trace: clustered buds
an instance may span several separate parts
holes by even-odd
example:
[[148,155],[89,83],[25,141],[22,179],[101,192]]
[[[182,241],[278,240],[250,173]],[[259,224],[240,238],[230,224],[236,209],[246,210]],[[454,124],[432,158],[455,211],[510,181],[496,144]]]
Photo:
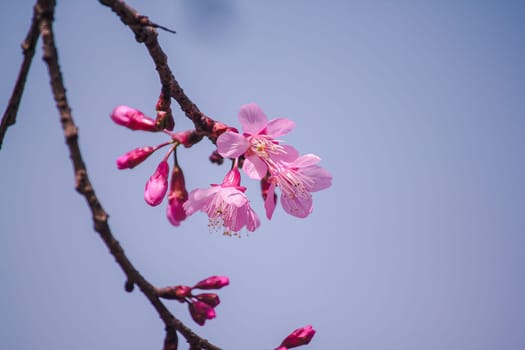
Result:
[[306,326],[295,330],[283,340],[279,347],[274,350],[285,350],[308,344],[311,340],[315,334],[315,331],[310,324]]
[[228,277],[222,276],[213,276],[199,282],[192,287],[183,285],[179,285],[171,287],[167,287],[157,290],[158,296],[165,299],[171,299],[176,300],[182,303],[188,303],[189,311],[192,318],[199,325],[204,325],[206,320],[212,319],[216,317],[215,308],[220,302],[218,295],[214,293],[204,293],[194,294],[195,289],[207,290],[220,289],[230,283]]

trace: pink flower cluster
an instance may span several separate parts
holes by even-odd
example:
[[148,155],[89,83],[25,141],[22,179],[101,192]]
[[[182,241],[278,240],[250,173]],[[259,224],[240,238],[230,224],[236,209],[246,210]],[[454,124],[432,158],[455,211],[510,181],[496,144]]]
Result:
[[[176,160],[176,149],[180,144],[189,147],[193,144],[191,140],[192,131],[173,133],[166,129],[158,130],[155,121],[136,109],[120,105],[112,112],[111,117],[117,124],[125,126],[133,130],[154,131],[161,131],[169,135],[171,140],[154,147],[149,146],[137,148],[116,159],[118,169],[133,168],[149,157],[152,153],[165,146],[171,145],[170,149],[146,184],[144,198],[150,206],[160,205],[167,193],[168,199],[167,218],[176,227],[187,217],[199,211],[205,212],[208,216],[210,229],[224,229],[225,235],[236,235],[244,228],[251,232],[260,227],[260,220],[253,210],[245,193],[247,189],[241,185],[241,176],[237,166],[242,163],[242,170],[251,178],[261,181],[261,189],[267,218],[271,219],[275,209],[277,200],[276,188],[280,189],[280,202],[286,212],[296,217],[305,218],[311,213],[313,208],[312,193],[330,187],[332,178],[328,172],[316,164],[321,160],[318,156],[311,154],[302,155],[292,146],[282,144],[278,138],[290,132],[295,126],[294,122],[285,118],[268,119],[257,104],[248,104],[241,107],[239,118],[243,132],[242,134],[221,124],[221,133],[216,140],[218,153],[224,158],[232,158],[233,165],[220,184],[212,184],[210,188],[192,190],[188,195],[185,185],[184,176]],[[169,169],[168,158],[172,152],[175,160],[168,187]]]
[[179,285],[171,287],[162,288],[157,291],[158,296],[165,299],[173,299],[183,303],[188,303],[189,311],[192,318],[195,322],[201,326],[205,324],[206,320],[212,319],[216,317],[215,308],[220,302],[218,295],[214,293],[205,293],[195,294],[191,293],[196,289],[207,290],[219,289],[229,284],[229,280],[228,277],[222,276],[213,276],[199,282],[192,287],[183,285]]
[[294,122],[285,118],[268,119],[260,107],[255,104],[248,104],[241,107],[239,114],[239,120],[242,126],[243,134],[227,131],[220,135],[217,141],[218,152],[224,157],[235,158],[245,156],[242,168],[249,177],[262,181],[263,195],[267,218],[271,220],[276,204],[275,188],[279,188],[281,192],[281,203],[285,211],[294,216],[302,218],[307,217],[312,211],[313,204],[311,193],[330,187],[332,178],[326,170],[316,164],[321,160],[318,156],[311,154],[301,155],[291,146],[282,144],[277,138],[290,132],[295,126]]

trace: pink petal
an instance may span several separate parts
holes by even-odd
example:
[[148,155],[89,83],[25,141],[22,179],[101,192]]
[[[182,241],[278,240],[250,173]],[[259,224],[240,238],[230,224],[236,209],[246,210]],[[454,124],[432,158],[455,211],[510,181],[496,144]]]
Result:
[[295,126],[295,122],[289,119],[283,118],[277,118],[269,121],[265,129],[265,134],[275,137],[281,136],[286,134],[293,130]]
[[299,157],[293,161],[290,165],[290,167],[295,168],[303,168],[317,164],[321,159],[317,156],[313,154],[307,154]]
[[240,156],[245,153],[249,146],[249,142],[247,140],[244,136],[234,132],[230,131],[226,131],[218,137],[217,142],[217,149],[219,154],[224,157],[229,158],[236,158]]
[[271,183],[268,189],[264,205],[266,211],[266,215],[269,220],[271,220],[274,211],[276,206],[275,189],[275,184]]
[[252,232],[259,227],[260,223],[260,221],[256,213],[250,208],[249,209],[248,214],[248,218],[246,226],[248,231]]
[[312,198],[310,193],[306,193],[305,196],[297,197],[290,197],[285,195],[281,195],[281,203],[285,211],[291,215],[296,217],[303,218],[307,217],[312,211]]
[[287,163],[291,163],[295,161],[299,157],[299,153],[293,146],[287,145],[283,145],[284,151],[283,153],[279,153],[274,155],[272,155],[272,159],[276,161]]
[[319,191],[330,187],[332,183],[332,177],[330,173],[323,168],[317,165],[313,165],[308,167],[300,169],[298,172],[302,175],[307,177],[311,179],[311,183],[305,183],[305,186],[308,191],[313,192]]
[[239,191],[237,188],[233,187],[225,187],[220,189],[220,194],[222,198],[228,205],[232,205],[238,208],[239,208],[245,205],[248,201],[246,197],[243,192]]
[[234,213],[234,217],[229,218],[229,225],[226,226],[231,230],[231,231],[236,232],[240,231],[246,224],[248,219],[248,215],[247,210],[248,203],[246,206],[239,208],[232,213]]
[[243,170],[250,178],[258,180],[262,179],[266,175],[268,168],[264,161],[257,156],[253,155],[246,157],[243,164]]
[[254,103],[242,105],[238,116],[239,120],[243,129],[243,132],[250,135],[255,135],[265,128],[267,124],[268,120],[265,114],[259,106]]
[[199,210],[205,211],[213,197],[219,189],[218,185],[207,189],[195,189],[189,193],[188,200],[182,205],[185,210],[187,215],[189,216],[193,214]]

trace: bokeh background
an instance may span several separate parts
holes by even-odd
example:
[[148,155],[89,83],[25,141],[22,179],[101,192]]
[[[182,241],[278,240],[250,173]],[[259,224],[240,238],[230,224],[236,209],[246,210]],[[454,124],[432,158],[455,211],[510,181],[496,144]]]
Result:
[[[200,334],[225,349],[273,349],[291,330],[311,323],[318,332],[308,349],[380,349],[517,350],[525,348],[525,137],[525,1],[414,1],[184,0],[128,1],[155,22],[177,30],[176,36],[160,31],[160,40],[179,83],[205,113],[238,127],[237,112],[242,103],[257,102],[269,116],[295,119],[298,127],[284,139],[304,153],[316,153],[334,177],[332,188],[314,194],[314,211],[306,221],[289,216],[279,207],[270,223],[265,218],[256,182],[243,178],[255,209],[263,219],[261,229],[239,239],[208,232],[206,215],[197,213],[176,229],[165,220],[165,203],[153,209],[142,201],[144,185],[162,156],[162,152],[131,171],[117,171],[114,159],[134,147],[162,143],[166,137],[130,131],[112,124],[108,114],[118,103],[133,106],[152,116],[160,86],[154,66],[144,47],[109,9],[94,1],[58,1],[55,26],[62,69],[90,178],[110,218],[111,228],[138,269],[155,285],[192,284],[213,274],[230,276],[231,285],[221,291],[217,318],[200,327],[192,322],[184,305],[167,301],[171,310]],[[0,155],[0,347],[7,349],[161,349],[164,333],[162,324],[140,292],[124,293],[124,276],[94,231],[85,200],[75,192],[71,167],[38,45],[16,125],[8,130]],[[4,111],[22,60],[20,45],[30,24],[33,0],[5,2],[0,23],[0,105]],[[228,169],[207,162],[214,146],[206,141],[178,153],[189,189],[219,182]],[[174,107],[178,131],[191,125]]]

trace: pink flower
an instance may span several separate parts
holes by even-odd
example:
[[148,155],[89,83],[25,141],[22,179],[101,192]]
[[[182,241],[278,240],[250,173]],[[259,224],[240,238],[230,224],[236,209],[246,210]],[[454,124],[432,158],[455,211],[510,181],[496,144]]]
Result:
[[144,198],[147,203],[152,206],[156,206],[160,204],[166,194],[168,187],[168,177],[169,167],[168,163],[164,159],[158,166],[154,174],[150,178],[146,185],[145,189]]
[[283,153],[284,149],[275,138],[289,133],[295,126],[294,122],[285,118],[277,118],[269,121],[262,109],[256,104],[252,103],[241,107],[238,117],[243,129],[243,135],[231,131],[227,131],[220,135],[217,140],[217,148],[220,155],[224,157],[232,158],[236,158],[244,154],[245,158],[243,165],[243,170],[252,178],[257,179],[261,179],[266,175],[268,168],[267,161],[275,156]]
[[210,221],[209,227],[216,228],[222,225],[227,230],[223,233],[227,235],[235,234],[246,226],[247,230],[252,232],[258,227],[260,223],[259,219],[250,206],[248,199],[244,193],[246,189],[240,185],[240,174],[237,168],[233,168],[225,177],[221,185],[212,185],[212,187],[207,189],[196,189],[190,192],[188,200],[183,205],[187,215],[191,215],[199,210],[207,213]]
[[267,216],[270,220],[276,205],[274,197],[276,187],[281,188],[281,203],[285,211],[294,216],[301,218],[307,217],[312,212],[312,199],[311,192],[315,192],[327,188],[331,186],[332,176],[324,169],[316,164],[321,160],[317,155],[309,154],[299,156],[298,152],[291,146],[284,146],[285,152],[282,157],[277,157],[277,161],[271,163],[270,172],[270,176],[267,180],[270,184],[267,190],[265,201],[265,207]]
[[168,198],[167,217],[171,224],[175,226],[179,226],[181,221],[186,220],[186,213],[183,207],[184,202],[188,199],[188,194],[185,186],[185,182],[183,173],[181,168],[175,163],[171,176],[170,187]]
[[304,327],[294,330],[289,336],[285,338],[281,344],[276,350],[283,350],[296,347],[303,345],[309,344],[309,343],[315,334],[315,330],[309,325]]
[[112,120],[117,124],[124,126],[132,130],[157,131],[156,125],[154,120],[146,116],[140,111],[136,109],[126,106],[121,105],[116,107],[112,112],[111,115]]
[[195,301],[189,304],[189,308],[191,316],[196,323],[202,326],[207,319],[212,319],[216,317],[216,314],[214,308],[204,302],[200,301]]
[[117,159],[117,165],[118,169],[124,169],[129,168],[129,169],[133,168],[142,162],[154,152],[158,148],[149,146],[140,147],[128,152]]
[[229,284],[229,278],[225,276],[212,276],[208,278],[197,283],[193,288],[196,289],[201,289],[205,290],[214,289],[219,289]]

